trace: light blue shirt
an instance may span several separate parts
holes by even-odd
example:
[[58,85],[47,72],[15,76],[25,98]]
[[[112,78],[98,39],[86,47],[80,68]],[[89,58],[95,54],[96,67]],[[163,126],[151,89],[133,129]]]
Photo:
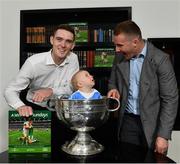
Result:
[[139,90],[140,78],[142,67],[147,50],[147,44],[145,41],[145,45],[143,49],[140,54],[136,57],[131,59],[130,62],[130,74],[129,89],[128,100],[126,108],[126,112],[128,113],[132,113],[136,115],[138,115],[140,114],[139,107]]

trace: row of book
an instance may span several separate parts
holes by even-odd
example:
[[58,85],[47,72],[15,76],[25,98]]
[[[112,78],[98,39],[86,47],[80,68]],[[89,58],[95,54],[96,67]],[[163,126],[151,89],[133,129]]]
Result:
[[100,43],[104,42],[106,43],[110,42],[109,43],[113,42],[113,30],[111,29],[103,29],[99,28],[101,29],[95,29],[91,31],[90,32],[90,37],[89,41],[91,42]]
[[26,27],[26,43],[46,43],[46,28],[44,27]]
[[[114,48],[96,48],[95,50],[85,51],[72,51],[78,56],[79,64],[81,68],[86,68],[86,67],[90,68],[95,67],[112,67],[113,59],[114,61],[115,52]],[[31,52],[27,52],[26,54],[25,52],[27,58],[35,54],[36,53]]]
[[[97,42],[101,43],[102,42],[109,43],[113,42],[113,29],[108,27],[94,27],[89,28],[87,23],[69,23],[69,25],[70,25],[74,28],[76,37],[76,43],[86,43],[88,42],[93,43],[91,42],[99,43]],[[26,33],[25,40],[26,38],[26,43],[30,44],[35,43],[39,44],[40,43],[49,43],[50,41],[50,36],[51,36],[54,29],[58,25],[52,25],[50,26],[29,27],[26,27]]]
[[80,67],[84,68],[86,67],[90,68],[95,67],[112,67],[112,64],[114,59],[115,53],[114,48],[97,48],[96,50],[90,51],[73,51],[78,55],[79,63]]

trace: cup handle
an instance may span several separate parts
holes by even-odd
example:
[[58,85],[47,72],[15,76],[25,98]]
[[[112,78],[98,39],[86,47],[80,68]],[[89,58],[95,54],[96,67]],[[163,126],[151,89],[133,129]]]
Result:
[[55,111],[55,99],[51,98],[47,100],[46,108],[48,108],[48,110],[53,111]]
[[119,99],[111,97],[106,99],[108,100],[112,99],[118,102],[116,103],[118,104],[116,108],[110,109],[108,107],[108,111],[111,112],[118,110],[120,106],[120,102]]

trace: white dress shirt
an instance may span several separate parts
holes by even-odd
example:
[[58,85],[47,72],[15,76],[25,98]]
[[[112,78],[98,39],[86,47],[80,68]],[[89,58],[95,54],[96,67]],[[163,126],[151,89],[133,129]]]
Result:
[[[34,55],[28,58],[23,65],[18,74],[12,81],[5,90],[5,98],[8,104],[12,107],[16,109],[21,106],[26,105],[19,99],[19,94],[21,91],[29,86],[30,90],[29,88],[26,98],[28,101],[32,102],[33,91],[44,88],[52,88],[53,90],[53,95],[70,94],[72,93],[71,78],[73,74],[79,70],[79,64],[77,55],[71,52],[70,53],[64,61],[64,62],[59,65],[56,65],[53,60],[51,54],[51,49],[49,52],[45,52],[37,54]],[[43,102],[38,105],[44,106]]]

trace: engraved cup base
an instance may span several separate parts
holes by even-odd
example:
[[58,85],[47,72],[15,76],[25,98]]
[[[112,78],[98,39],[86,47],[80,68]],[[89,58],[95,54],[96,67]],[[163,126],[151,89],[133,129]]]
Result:
[[62,150],[67,153],[73,155],[84,155],[84,156],[88,155],[92,155],[102,152],[104,149],[104,147],[96,141],[92,139],[92,137],[86,132],[78,132],[78,133],[74,139],[70,142],[66,142],[62,147]]

